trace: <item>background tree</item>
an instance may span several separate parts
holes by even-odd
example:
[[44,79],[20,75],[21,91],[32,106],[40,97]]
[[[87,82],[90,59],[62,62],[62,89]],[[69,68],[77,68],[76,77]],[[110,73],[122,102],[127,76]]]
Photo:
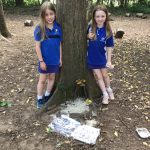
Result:
[[24,4],[24,0],[15,0],[15,2],[16,6],[20,6]]
[[2,0],[0,0],[0,34],[5,37],[10,37],[11,35],[8,30],[5,22],[4,14],[3,7]]

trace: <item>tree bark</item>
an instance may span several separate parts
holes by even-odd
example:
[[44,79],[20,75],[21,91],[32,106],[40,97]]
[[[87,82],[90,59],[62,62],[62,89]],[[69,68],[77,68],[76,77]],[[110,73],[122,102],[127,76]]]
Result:
[[24,1],[25,0],[15,0],[16,6],[20,6],[23,5]]
[[124,5],[126,8],[128,5],[129,0],[125,0]]
[[3,9],[2,0],[0,0],[0,34],[5,37],[10,37],[11,35],[8,30],[5,22],[4,13]]
[[124,0],[120,0],[120,7],[124,7]]
[[103,1],[101,0],[97,0],[96,2],[96,6],[97,5],[103,4]]
[[146,1],[144,0],[138,0],[138,3],[141,4],[146,4]]

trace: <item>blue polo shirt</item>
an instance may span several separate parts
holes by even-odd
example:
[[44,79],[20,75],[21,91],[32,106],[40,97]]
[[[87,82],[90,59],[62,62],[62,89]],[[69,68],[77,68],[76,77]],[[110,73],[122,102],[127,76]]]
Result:
[[[96,40],[90,40],[90,39],[88,40],[87,55],[87,64],[91,65],[100,66],[105,66],[107,61],[106,54],[106,47],[113,47],[114,45],[113,36],[111,36],[108,38],[107,39],[106,32],[106,28],[104,25],[102,28],[98,28],[97,26],[96,30],[96,34],[97,38]],[[89,26],[88,29],[88,34],[91,30],[91,26]]]
[[46,27],[45,26],[46,33],[46,35],[43,41],[42,38],[40,26],[37,26],[34,31],[34,39],[35,41],[39,41],[41,42],[40,46],[41,52],[43,59],[47,66],[48,65],[59,65],[60,63],[60,44],[62,40],[62,30],[60,25],[56,22],[55,21],[52,29],[50,29]]

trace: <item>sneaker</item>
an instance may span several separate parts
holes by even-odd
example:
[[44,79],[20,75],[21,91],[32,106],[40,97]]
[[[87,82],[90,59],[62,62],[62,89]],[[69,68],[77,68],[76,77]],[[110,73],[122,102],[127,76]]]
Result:
[[44,102],[43,99],[37,99],[37,108],[39,109],[43,106]]
[[112,100],[116,99],[114,98],[114,94],[113,91],[107,91],[109,96],[110,101],[111,100]]
[[110,96],[103,96],[102,104],[106,105],[109,104],[109,99],[108,101],[109,97]]
[[44,96],[44,104],[47,103],[47,102],[50,98],[52,95],[51,93],[49,96]]

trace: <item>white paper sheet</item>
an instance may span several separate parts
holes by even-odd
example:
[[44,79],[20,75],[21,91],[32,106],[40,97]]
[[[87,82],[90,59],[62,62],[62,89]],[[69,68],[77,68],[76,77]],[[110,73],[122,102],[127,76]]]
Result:
[[51,128],[56,132],[68,137],[72,137],[77,140],[84,142],[88,144],[95,144],[98,136],[100,135],[100,129],[96,128],[86,125],[81,125],[81,123],[65,115],[61,115],[61,117],[59,118],[55,118],[52,122],[52,123],[48,125]]
[[73,119],[68,117],[69,116],[63,115],[62,114],[60,118],[55,118],[52,122],[52,123],[48,125],[48,126],[54,130],[54,131],[63,135],[69,137],[74,130],[79,126],[81,125],[80,122],[77,121]]
[[99,129],[85,125],[82,125],[78,127],[72,132],[71,136],[75,139],[89,144],[95,144],[98,136],[100,135],[100,129]]

